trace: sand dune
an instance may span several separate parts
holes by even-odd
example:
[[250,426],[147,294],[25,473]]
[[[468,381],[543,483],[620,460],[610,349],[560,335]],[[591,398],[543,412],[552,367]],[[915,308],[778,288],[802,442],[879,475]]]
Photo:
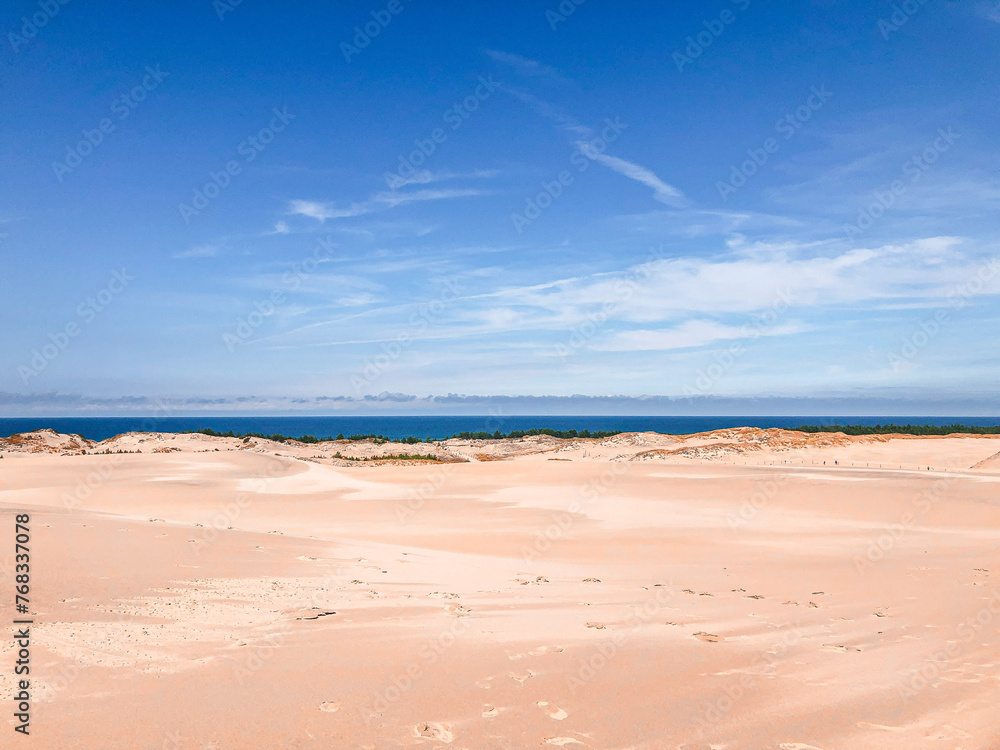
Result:
[[[995,708],[1000,700],[1000,469],[997,437],[853,437],[746,429],[685,436],[633,434],[598,440],[449,441],[433,445],[305,444],[136,432],[99,443],[44,431],[0,441],[0,511],[11,534],[15,512],[32,516],[33,686],[32,747],[115,748],[597,748],[616,750],[732,748],[1000,748]],[[438,461],[377,460],[379,456],[414,452],[438,456]],[[10,668],[0,676],[4,701],[15,693]],[[5,585],[14,574],[12,554],[0,559]],[[4,640],[0,658],[12,664],[14,642]]]

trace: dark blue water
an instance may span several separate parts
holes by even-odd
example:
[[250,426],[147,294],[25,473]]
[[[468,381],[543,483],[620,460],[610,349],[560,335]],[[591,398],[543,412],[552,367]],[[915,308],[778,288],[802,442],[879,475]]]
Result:
[[359,434],[380,434],[390,438],[419,437],[443,438],[461,432],[526,430],[546,427],[559,430],[651,431],[669,434],[687,434],[737,426],[792,428],[806,424],[902,424],[1000,426],[1000,417],[918,417],[796,416],[767,417],[725,416],[702,417],[640,416],[415,416],[312,417],[290,416],[248,417],[192,417],[163,418],[123,417],[46,417],[0,418],[0,436],[46,428],[69,434],[79,434],[91,440],[102,440],[129,431],[177,432],[207,428],[222,432],[255,432],[293,436],[312,435],[319,437]]

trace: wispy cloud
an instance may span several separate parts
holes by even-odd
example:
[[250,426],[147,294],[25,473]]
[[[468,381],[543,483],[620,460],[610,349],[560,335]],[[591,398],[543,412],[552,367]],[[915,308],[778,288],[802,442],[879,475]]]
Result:
[[[982,264],[963,257],[957,248],[958,238],[937,236],[902,245],[855,249],[827,256],[816,256],[814,247],[788,244],[769,250],[753,245],[736,255],[718,258],[673,258],[654,260],[631,268],[624,274],[601,274],[557,281],[551,284],[508,288],[479,297],[483,302],[499,309],[520,309],[535,328],[543,328],[555,321],[562,325],[587,320],[589,315],[613,305],[608,321],[628,324],[675,323],[697,316],[750,313],[772,307],[779,296],[788,297],[796,309],[919,298],[945,300],[958,284],[972,277]],[[623,281],[630,281],[627,294],[623,294]],[[708,328],[686,330],[688,335]]]
[[522,89],[501,84],[500,89],[514,96],[530,106],[536,113],[552,122],[560,128],[566,131],[589,138],[594,137],[595,133],[592,129],[581,124],[574,118],[559,107],[549,102],[545,101]]
[[488,179],[500,175],[500,170],[475,170],[467,172],[454,172],[446,171],[432,172],[428,170],[421,170],[406,178],[394,175],[393,187],[401,187],[414,184],[427,184],[451,180],[474,179]]
[[591,128],[581,124],[574,118],[560,108],[520,89],[503,86],[502,89],[527,103],[540,115],[574,136],[574,143],[586,157],[626,177],[637,181],[653,189],[654,199],[672,207],[683,207],[688,203],[684,195],[680,190],[664,181],[651,169],[597,150],[592,144],[599,134]]
[[519,55],[486,48],[485,53],[493,59],[512,67],[520,75],[528,77],[539,77],[563,84],[572,83],[569,79],[565,78],[553,67],[542,64],[537,61]]
[[174,254],[171,258],[178,259],[204,258],[211,257],[216,257],[220,248],[216,245],[207,244],[205,245],[197,246],[187,250]]
[[682,207],[688,204],[682,192],[676,188],[666,183],[650,170],[634,163],[596,151],[587,143],[583,141],[578,141],[577,145],[585,156],[608,167],[617,173],[646,185],[654,190],[654,198],[661,203],[675,207]]
[[374,194],[365,201],[350,204],[347,208],[340,208],[328,203],[303,200],[292,200],[289,205],[289,213],[293,215],[301,215],[323,222],[327,220],[360,216],[414,202],[442,200],[483,195],[486,192],[476,189],[426,189],[410,192],[386,191]]
[[346,307],[358,307],[373,304],[380,301],[380,298],[370,294],[359,294],[357,295],[342,297],[337,300],[337,304]]
[[751,331],[746,327],[728,325],[713,321],[697,319],[685,322],[673,328],[662,330],[645,330],[623,331],[615,334],[608,342],[592,347],[596,350],[609,351],[660,351],[707,346],[718,341],[733,340],[762,335],[771,336],[796,334],[806,330],[803,325],[792,323]]

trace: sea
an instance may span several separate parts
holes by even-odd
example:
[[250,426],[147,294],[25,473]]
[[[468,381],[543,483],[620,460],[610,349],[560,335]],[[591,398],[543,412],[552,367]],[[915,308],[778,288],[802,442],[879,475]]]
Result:
[[549,428],[557,430],[642,432],[647,431],[669,434],[688,434],[732,427],[793,428],[804,425],[867,425],[886,424],[1000,426],[1000,417],[852,416],[536,416],[410,416],[230,416],[130,417],[32,417],[0,418],[0,437],[49,427],[59,433],[76,434],[97,441],[132,431],[150,431],[172,433],[209,428],[218,432],[279,434],[295,437],[310,435],[320,438],[339,435],[377,434],[394,439],[410,437],[441,439],[463,432],[507,432],[537,428]]

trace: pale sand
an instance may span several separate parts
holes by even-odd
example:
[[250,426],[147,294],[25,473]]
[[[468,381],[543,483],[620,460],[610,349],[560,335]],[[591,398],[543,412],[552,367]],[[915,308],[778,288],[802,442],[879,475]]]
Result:
[[[1000,440],[990,437],[862,438],[732,429],[688,438],[630,434],[604,440],[451,441],[443,445],[299,444],[192,436],[133,434],[97,445],[48,432],[0,443],[0,501],[4,622],[12,621],[13,514],[28,511],[32,516],[33,690],[32,735],[2,742],[40,748],[523,748],[680,749],[1000,748]],[[332,459],[337,450],[354,457],[431,452],[449,462],[387,465]],[[11,731],[13,641],[2,640],[0,681],[9,738]],[[105,450],[142,450],[142,454],[92,455]]]

